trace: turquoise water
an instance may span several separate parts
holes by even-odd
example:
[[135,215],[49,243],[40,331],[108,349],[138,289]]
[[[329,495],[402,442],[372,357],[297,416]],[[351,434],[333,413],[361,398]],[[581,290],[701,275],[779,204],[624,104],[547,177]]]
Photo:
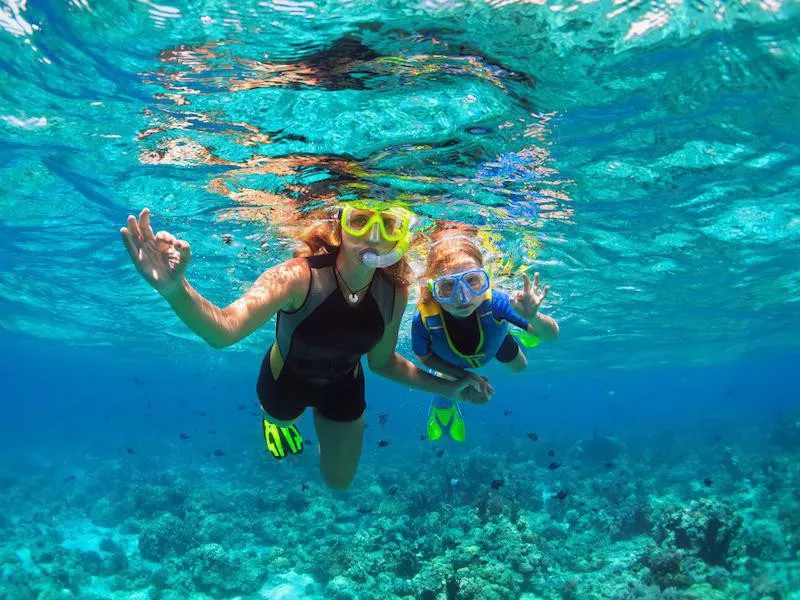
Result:
[[[795,381],[800,323],[800,149],[800,7],[777,0],[754,2],[290,2],[184,3],[0,0],[0,371],[5,387],[0,443],[0,596],[12,598],[773,598],[800,598],[800,402]],[[420,216],[420,241],[410,256],[419,269],[431,227],[442,218],[480,225],[493,252],[489,266],[501,288],[516,289],[520,270],[533,267],[552,288],[545,310],[560,321],[561,339],[528,352],[531,368],[519,377],[488,367],[498,393],[488,406],[466,408],[469,442],[461,446],[419,440],[429,398],[368,375],[368,422],[363,460],[351,490],[336,495],[323,487],[313,445],[300,458],[277,463],[262,448],[253,384],[273,326],[224,351],[212,351],[192,335],[135,273],[118,238],[126,215],[149,205],[155,226],[191,241],[194,257],[187,277],[200,292],[221,306],[236,298],[264,269],[291,255],[290,230],[310,211],[354,196],[403,200]],[[399,349],[410,357],[410,308]],[[307,415],[299,428],[314,437]]]

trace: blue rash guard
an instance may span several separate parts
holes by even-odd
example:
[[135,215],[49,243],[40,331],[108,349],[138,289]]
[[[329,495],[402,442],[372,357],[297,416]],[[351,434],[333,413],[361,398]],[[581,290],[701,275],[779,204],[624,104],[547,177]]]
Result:
[[[489,290],[486,298],[472,315],[466,318],[478,328],[476,349],[472,353],[456,346],[446,325],[444,312],[438,302],[420,303],[412,323],[412,351],[418,356],[426,356],[432,353],[451,364],[463,368],[475,368],[483,366],[493,359],[507,342],[508,322],[526,331],[529,323],[513,311],[507,293],[497,290]],[[517,344],[512,338],[511,343]]]

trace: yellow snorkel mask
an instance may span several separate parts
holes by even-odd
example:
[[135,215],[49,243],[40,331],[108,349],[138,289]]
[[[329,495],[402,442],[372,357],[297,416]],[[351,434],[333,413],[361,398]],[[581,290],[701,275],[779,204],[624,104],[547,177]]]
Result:
[[388,242],[395,242],[394,248],[386,254],[380,254],[372,248],[363,249],[360,257],[363,263],[370,268],[384,268],[396,263],[400,260],[408,249],[411,239],[410,230],[415,216],[408,210],[399,206],[377,201],[360,201],[346,203],[341,209],[340,220],[343,231],[355,237],[364,237],[369,235],[369,242],[376,243],[382,239]]

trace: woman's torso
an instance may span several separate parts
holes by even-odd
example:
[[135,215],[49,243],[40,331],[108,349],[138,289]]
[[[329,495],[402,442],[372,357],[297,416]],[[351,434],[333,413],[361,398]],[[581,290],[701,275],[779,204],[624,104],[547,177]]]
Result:
[[310,271],[310,281],[305,301],[296,311],[279,311],[276,329],[276,342],[285,367],[290,368],[295,374],[318,380],[332,380],[353,372],[361,357],[368,352],[380,341],[394,309],[395,285],[380,269],[376,271],[367,291],[359,302],[353,306],[346,300],[338,285],[335,269],[336,254],[323,254],[306,258]]

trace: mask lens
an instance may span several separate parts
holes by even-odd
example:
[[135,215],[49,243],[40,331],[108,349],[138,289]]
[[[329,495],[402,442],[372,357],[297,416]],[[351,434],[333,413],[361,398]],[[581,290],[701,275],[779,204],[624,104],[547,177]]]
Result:
[[475,271],[477,272],[468,273],[464,278],[465,283],[469,286],[474,293],[478,294],[483,292],[487,287],[488,282],[485,274],[481,271]]
[[351,234],[358,235],[362,235],[366,232],[375,213],[371,211],[359,209],[351,209],[348,214],[347,219],[347,226]]
[[437,297],[444,300],[449,299],[453,294],[455,288],[456,282],[454,278],[443,278],[436,281],[435,286],[435,292]]
[[405,220],[402,216],[387,212],[381,213],[381,217],[384,230],[387,241],[397,241],[402,237],[403,233]]

